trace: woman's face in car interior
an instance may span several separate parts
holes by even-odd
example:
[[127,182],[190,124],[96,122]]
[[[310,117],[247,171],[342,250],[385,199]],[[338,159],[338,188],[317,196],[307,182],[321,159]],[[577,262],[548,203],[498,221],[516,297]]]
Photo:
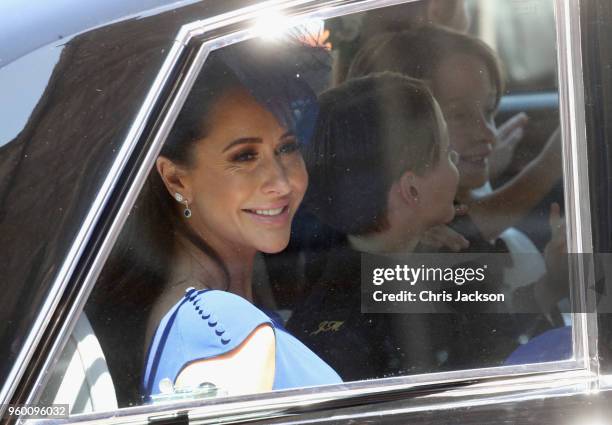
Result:
[[217,249],[228,246],[232,249],[247,252],[251,250],[273,253],[283,250],[288,243],[292,219],[302,199],[308,184],[308,178],[298,143],[294,134],[281,126],[273,114],[257,102],[245,88],[238,87],[228,90],[213,106],[208,117],[209,129],[207,136],[196,142],[193,166],[183,171],[184,194],[190,203],[192,215],[188,222],[205,241]]
[[451,56],[442,61],[434,73],[432,83],[434,94],[439,103],[447,123],[451,148],[457,152],[459,156],[457,165],[460,174],[459,185],[460,190],[467,190],[481,187],[489,180],[489,157],[496,139],[496,129],[494,121],[496,110],[496,90],[492,82],[491,75],[484,61],[477,57],[460,53]]

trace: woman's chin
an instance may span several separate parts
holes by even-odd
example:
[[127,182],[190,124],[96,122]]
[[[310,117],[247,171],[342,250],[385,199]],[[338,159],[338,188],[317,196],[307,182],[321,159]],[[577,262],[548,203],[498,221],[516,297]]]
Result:
[[287,246],[289,242],[289,235],[285,238],[280,238],[272,240],[264,241],[259,240],[256,246],[257,250],[263,253],[268,254],[275,254],[280,252],[284,250]]

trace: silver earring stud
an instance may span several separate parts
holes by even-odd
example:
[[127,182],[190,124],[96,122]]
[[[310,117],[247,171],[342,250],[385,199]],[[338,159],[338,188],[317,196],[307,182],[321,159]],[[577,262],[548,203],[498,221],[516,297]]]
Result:
[[182,203],[184,200],[183,196],[180,193],[176,192],[174,196],[175,200]]

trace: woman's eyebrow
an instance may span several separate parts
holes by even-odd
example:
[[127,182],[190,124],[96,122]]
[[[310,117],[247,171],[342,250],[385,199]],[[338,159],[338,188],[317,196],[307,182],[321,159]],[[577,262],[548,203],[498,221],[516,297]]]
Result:
[[235,140],[231,142],[224,148],[222,152],[225,152],[233,147],[237,145],[259,143],[259,144],[263,143],[262,139],[257,137],[247,137],[243,138],[240,138]]
[[280,137],[280,141],[281,140],[286,138],[295,137],[295,133],[292,131],[290,130],[286,132]]

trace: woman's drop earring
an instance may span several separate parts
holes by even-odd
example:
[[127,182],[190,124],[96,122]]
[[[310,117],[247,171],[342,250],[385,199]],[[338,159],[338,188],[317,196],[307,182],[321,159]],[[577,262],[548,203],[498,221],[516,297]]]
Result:
[[190,208],[188,202],[180,193],[176,192],[174,196],[177,202],[183,203],[185,204],[185,208],[183,212],[183,213],[186,218],[190,218],[192,214],[192,212]]
[[192,214],[191,208],[190,210],[187,200],[184,201],[185,207],[184,211],[183,213],[186,218],[190,218]]

